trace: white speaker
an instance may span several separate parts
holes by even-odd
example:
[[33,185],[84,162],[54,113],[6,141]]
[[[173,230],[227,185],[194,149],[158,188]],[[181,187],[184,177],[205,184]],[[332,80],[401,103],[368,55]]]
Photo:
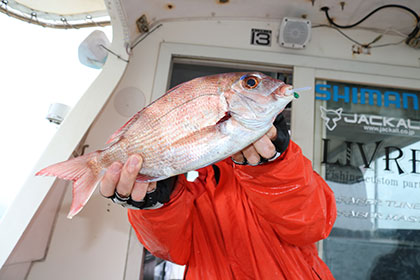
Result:
[[139,111],[145,106],[146,98],[144,93],[140,89],[133,87],[127,87],[120,90],[114,94],[114,107],[119,114],[125,117],[130,117],[134,114]]
[[104,48],[109,48],[110,42],[104,32],[99,30],[95,30],[86,38],[84,40],[79,46],[78,51],[79,61],[83,64],[89,67],[96,69],[102,68],[108,56],[108,51]]
[[283,47],[290,48],[301,49],[305,48],[310,39],[311,33],[311,21],[306,19],[294,18],[287,18],[287,17],[282,20],[280,27],[279,38],[279,45]]

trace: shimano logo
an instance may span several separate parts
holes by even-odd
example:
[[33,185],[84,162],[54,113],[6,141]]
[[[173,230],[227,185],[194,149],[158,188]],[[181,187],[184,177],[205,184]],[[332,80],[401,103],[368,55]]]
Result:
[[358,104],[365,104],[369,106],[388,107],[400,109],[401,108],[419,110],[419,101],[418,94],[405,92],[400,92],[388,90],[384,91],[379,89],[365,88],[342,86],[323,84],[316,84],[315,89],[316,94],[315,98],[318,100],[340,102]]

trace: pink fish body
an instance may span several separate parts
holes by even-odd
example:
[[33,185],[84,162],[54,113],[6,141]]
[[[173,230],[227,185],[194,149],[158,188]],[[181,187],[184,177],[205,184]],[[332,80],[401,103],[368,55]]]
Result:
[[125,162],[130,155],[137,153],[143,157],[143,165],[137,181],[157,181],[203,167],[226,158],[243,149],[264,135],[270,128],[274,119],[294,97],[289,85],[261,73],[229,73],[197,78],[179,85],[170,90],[163,96],[133,116],[127,123],[111,136],[108,148],[52,165],[40,171],[36,175],[56,176],[60,178],[73,181],[73,200],[68,217],[72,217],[78,213],[88,201],[100,179],[101,170],[105,169],[115,161]]

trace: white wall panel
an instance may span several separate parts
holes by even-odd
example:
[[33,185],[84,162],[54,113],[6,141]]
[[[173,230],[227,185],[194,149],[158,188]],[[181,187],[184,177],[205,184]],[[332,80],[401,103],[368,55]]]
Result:
[[[368,75],[401,82],[408,81],[409,87],[420,88],[414,80],[420,77],[419,52],[404,45],[372,50],[372,55],[352,55],[351,50],[351,43],[331,29],[314,29],[311,42],[305,50],[284,49],[277,45],[275,36],[278,30],[278,21],[218,20],[209,19],[166,22],[141,42],[133,51],[127,67],[123,62],[111,56],[112,63],[107,63],[106,67],[112,67],[111,71],[99,77],[60,129],[48,150],[35,168],[37,169],[50,163],[68,158],[86,131],[91,127],[84,143],[90,145],[86,152],[102,148],[109,135],[126,121],[127,117],[119,114],[115,109],[114,102],[120,91],[128,87],[134,87],[144,93],[146,104],[158,97],[166,90],[172,56],[179,56],[261,64],[273,66],[285,66],[294,68],[294,87],[313,86],[315,78],[319,75],[325,78],[332,77],[343,79]],[[82,211],[72,221],[65,218],[71,202],[70,190],[68,189],[59,213],[46,259],[33,265],[28,279],[49,279],[48,275],[55,275],[60,279],[123,279],[126,261],[129,236],[130,232],[125,210],[112,205],[96,193]],[[313,109],[314,95],[313,90],[302,93],[301,98],[294,102],[292,120],[293,139],[301,145],[306,155],[311,159],[313,154]],[[51,185],[54,179],[38,178],[31,178],[20,197],[36,210]],[[271,46],[267,47],[250,45],[251,28],[271,29],[274,37]],[[19,237],[34,212],[16,214],[13,220],[6,220],[6,224]],[[17,241],[16,237],[5,236],[0,229],[0,242],[6,238],[8,242],[0,254],[0,265],[4,261]],[[369,41],[378,34],[365,31],[350,30],[349,34],[358,37],[360,41]],[[19,205],[14,205],[13,211],[20,211]],[[131,254],[140,262],[141,255]],[[385,36],[390,41],[400,38]],[[124,53],[124,49],[120,46],[118,52]],[[130,262],[130,267],[135,267],[135,262]],[[89,126],[94,119],[94,126]]]

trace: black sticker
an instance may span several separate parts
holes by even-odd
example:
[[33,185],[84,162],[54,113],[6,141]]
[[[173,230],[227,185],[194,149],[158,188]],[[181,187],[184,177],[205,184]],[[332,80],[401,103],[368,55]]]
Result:
[[257,29],[252,29],[251,34],[251,44],[253,45],[270,46],[271,44],[271,36],[272,32],[271,30]]

